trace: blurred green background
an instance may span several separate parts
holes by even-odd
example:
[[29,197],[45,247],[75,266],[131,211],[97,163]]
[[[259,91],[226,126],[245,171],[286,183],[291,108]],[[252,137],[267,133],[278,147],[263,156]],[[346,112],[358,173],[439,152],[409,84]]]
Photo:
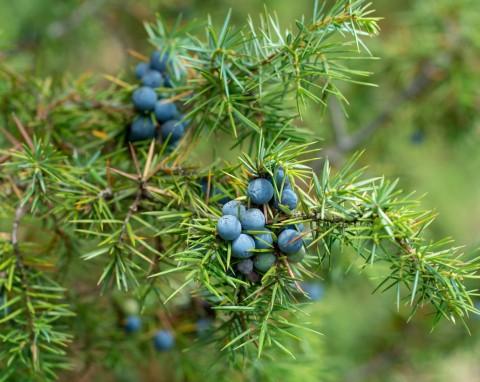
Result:
[[[432,226],[431,234],[434,239],[450,236],[467,251],[473,251],[480,243],[480,33],[478,26],[480,4],[478,0],[434,0],[393,2],[386,0],[377,0],[372,2],[376,16],[383,17],[380,37],[365,40],[375,60],[359,60],[348,65],[373,72],[370,81],[379,87],[343,86],[350,104],[346,107],[349,117],[345,118],[335,103],[322,115],[320,108],[311,109],[299,124],[313,127],[334,166],[340,166],[355,150],[366,150],[361,163],[369,166],[369,176],[385,174],[389,178],[399,178],[402,189],[426,195],[422,206],[437,211],[439,216]],[[330,273],[323,272],[325,297],[310,308],[311,319],[316,329],[326,334],[311,344],[319,378],[334,381],[480,381],[480,333],[480,319],[471,318],[471,336],[461,327],[443,323],[430,334],[431,317],[421,312],[408,324],[408,307],[397,310],[391,293],[371,295],[381,273],[378,269],[360,274],[354,270],[344,274],[352,255],[340,248]],[[69,0],[0,0],[0,59],[12,69],[30,71],[40,76],[59,76],[66,71],[78,76],[87,71],[132,77],[132,69],[138,61],[127,52],[129,48],[148,56],[151,50],[142,23],[154,21],[156,13],[172,23],[181,12],[186,19],[204,19],[209,15],[219,25],[231,7],[235,25],[242,25],[248,14],[254,17],[263,10],[263,3],[257,0]],[[313,1],[264,0],[270,10],[275,10],[286,27],[311,10]],[[108,380],[158,380],[153,375],[162,370],[161,364],[132,374],[110,369]],[[65,380],[103,380],[98,375],[82,376],[65,375]],[[297,365],[299,380],[309,369],[300,361]],[[238,374],[234,380],[243,380]]]

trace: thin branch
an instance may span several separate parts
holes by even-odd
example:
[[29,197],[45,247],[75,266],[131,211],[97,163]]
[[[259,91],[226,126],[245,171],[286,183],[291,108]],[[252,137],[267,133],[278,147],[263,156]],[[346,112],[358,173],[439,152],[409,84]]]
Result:
[[12,114],[12,116],[19,130],[26,142],[29,147],[33,152],[34,150],[34,146],[33,142],[30,137],[23,125],[15,114]]
[[305,296],[307,296],[307,295],[303,290],[300,285],[296,280],[297,277],[294,275],[293,271],[288,262],[286,258],[285,257],[282,261],[284,265],[287,270],[287,272],[292,279],[292,281],[298,290]]
[[131,205],[129,207],[128,212],[123,222],[122,228],[119,237],[118,242],[122,242],[127,229],[127,226],[132,216],[138,211],[143,193],[144,193],[143,185],[142,183],[137,191],[135,198]]
[[[334,100],[330,105],[332,116],[332,126],[334,130],[335,142],[333,145],[325,149],[326,155],[331,162],[338,161],[344,153],[354,150],[370,139],[374,133],[388,124],[403,105],[421,96],[428,88],[434,84],[439,83],[448,75],[448,71],[442,71],[443,77],[439,79],[438,76],[432,75],[438,71],[433,59],[423,65],[419,73],[413,79],[407,87],[403,89],[400,93],[387,103],[385,108],[372,119],[362,126],[351,135],[347,133],[346,128],[342,126],[343,123],[338,115],[338,106]],[[323,166],[322,160],[318,162],[317,168]]]
[[274,219],[267,219],[266,224],[274,224],[276,223],[299,218],[308,220],[312,220],[318,222],[322,222],[334,224],[342,223],[345,224],[354,224],[360,221],[361,217],[359,216],[353,217],[348,219],[343,217],[320,217],[318,212],[312,211],[314,212],[307,213],[297,212],[292,215],[283,215],[279,216]]
[[35,313],[30,296],[30,291],[27,278],[27,271],[25,266],[23,263],[22,254],[19,245],[18,234],[20,222],[26,211],[26,205],[21,204],[16,208],[13,224],[11,238],[11,242],[16,259],[15,266],[19,270],[21,279],[23,295],[24,295],[24,301],[28,318],[28,323],[30,334],[30,349],[32,356],[34,370],[38,370],[39,363],[38,362],[38,349],[36,345],[35,322],[36,318]]
[[142,176],[142,172],[141,172],[138,160],[133,144],[130,141],[129,143],[129,147],[134,164],[136,169],[139,180]]

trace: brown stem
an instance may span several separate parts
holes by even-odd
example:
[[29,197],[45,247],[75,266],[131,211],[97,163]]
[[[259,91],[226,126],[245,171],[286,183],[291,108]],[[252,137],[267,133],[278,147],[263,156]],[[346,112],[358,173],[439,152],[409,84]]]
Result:
[[293,272],[286,258],[285,257],[282,261],[287,270],[287,271],[289,275],[292,279],[292,281],[298,290],[305,296],[307,296],[307,295],[303,290],[299,284],[295,279],[296,277]]
[[17,126],[17,127],[25,140],[27,144],[32,151],[34,151],[34,146],[33,142],[30,137],[30,136],[19,119],[15,114],[12,114],[12,116]]
[[268,219],[265,224],[273,224],[279,222],[285,221],[294,218],[300,218],[312,220],[319,222],[323,222],[335,224],[341,223],[348,224],[353,224],[359,221],[361,219],[358,216],[348,219],[341,217],[320,217],[318,213],[312,212],[308,214],[300,213],[298,212],[292,215],[294,216],[284,215],[280,216],[275,219]]
[[32,358],[34,370],[38,370],[38,350],[35,339],[35,320],[36,318],[30,296],[30,291],[27,278],[27,271],[22,259],[22,254],[20,250],[18,236],[20,221],[25,213],[25,205],[20,204],[16,209],[13,224],[11,238],[11,242],[16,259],[15,265],[20,273],[24,301],[28,318],[28,324],[30,332],[30,350],[32,354]]
[[[432,58],[432,61],[426,62],[422,67],[419,72],[406,87],[397,94],[393,99],[389,100],[387,106],[369,121],[362,126],[352,134],[348,134],[345,127],[342,126],[346,121],[340,121],[339,109],[336,104],[332,111],[332,121],[334,129],[336,133],[343,129],[342,137],[335,133],[335,141],[333,145],[325,149],[326,155],[332,162],[336,162],[346,153],[356,149],[369,140],[373,134],[388,124],[394,117],[397,112],[402,109],[403,105],[419,97],[427,91],[432,85],[441,83],[448,75],[448,71],[443,71],[441,78],[435,77],[436,67]],[[314,170],[319,172],[323,166],[323,161],[319,161]],[[447,55],[447,61],[451,62],[451,57]]]
[[131,205],[129,207],[128,212],[123,222],[121,233],[120,232],[119,237],[118,241],[121,243],[122,242],[127,229],[127,226],[133,214],[137,212],[140,205],[141,200],[144,190],[143,186],[144,186],[143,182],[139,187],[136,194],[135,198]]

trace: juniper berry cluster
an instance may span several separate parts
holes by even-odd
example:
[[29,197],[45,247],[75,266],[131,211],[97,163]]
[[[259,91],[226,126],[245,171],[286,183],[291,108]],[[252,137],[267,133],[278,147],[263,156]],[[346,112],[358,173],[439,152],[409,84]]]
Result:
[[139,63],[135,69],[135,75],[141,81],[142,85],[132,93],[132,100],[134,107],[138,113],[130,125],[128,132],[128,141],[133,142],[157,138],[159,135],[164,142],[168,142],[168,146],[177,146],[185,132],[188,122],[183,120],[184,116],[179,111],[176,104],[170,99],[158,95],[162,88],[172,88],[173,86],[168,73],[169,72],[170,58],[168,53],[157,50],[151,55],[149,63],[145,62]]
[[277,262],[278,256],[285,256],[289,262],[301,262],[306,254],[302,239],[303,224],[287,225],[280,229],[266,228],[266,220],[264,212],[267,204],[271,204],[272,210],[279,214],[292,211],[298,206],[298,198],[290,183],[289,177],[285,173],[284,169],[280,166],[275,172],[273,177],[259,177],[251,180],[248,185],[247,192],[251,208],[247,209],[239,200],[232,200],[223,205],[222,215],[217,222],[217,233],[220,238],[231,243],[231,255],[237,260],[234,264],[238,272],[246,277],[249,281],[254,282],[259,280],[259,273],[264,273],[270,270]]

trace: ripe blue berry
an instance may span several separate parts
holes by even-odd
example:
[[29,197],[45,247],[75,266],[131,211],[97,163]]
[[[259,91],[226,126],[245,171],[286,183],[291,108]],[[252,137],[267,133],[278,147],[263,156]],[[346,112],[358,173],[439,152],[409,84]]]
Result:
[[[289,262],[298,263],[302,261],[305,256],[306,253],[305,248],[303,245],[299,250],[291,254],[287,254],[287,259]],[[300,239],[299,242],[301,242]]]
[[154,345],[157,351],[165,351],[170,349],[174,346],[175,342],[173,335],[168,331],[166,330],[160,330],[155,333],[155,334],[153,338]]
[[139,115],[136,119],[133,120],[130,126],[128,136],[128,141],[133,142],[150,139],[154,138],[156,133],[156,128],[151,118],[148,116]]
[[239,220],[235,216],[231,215],[225,215],[220,218],[217,223],[217,227],[218,235],[224,240],[231,241],[236,239],[240,236],[242,228]]
[[253,267],[254,265],[255,269],[263,273],[268,271],[275,263],[276,259],[276,256],[272,253],[260,253],[262,254],[257,254],[254,258],[253,263]]
[[139,111],[153,111],[155,107],[157,100],[157,95],[155,91],[151,88],[143,86],[133,92],[132,99],[135,108]]
[[239,201],[233,200],[228,202],[223,206],[222,211],[222,215],[232,215],[240,219],[242,215],[246,212],[246,208]]
[[283,186],[281,185],[284,184],[284,187],[290,183],[289,177],[287,176],[286,175],[284,170],[283,167],[278,167],[278,168],[274,174],[275,183],[276,183],[278,189],[279,189]]
[[273,240],[273,235],[271,231],[266,228],[262,228],[257,231],[262,231],[266,233],[252,233],[255,244],[256,249],[268,249],[272,248]]
[[162,138],[165,142],[169,136],[170,136],[169,142],[174,142],[179,140],[183,137],[184,131],[184,127],[183,123],[177,120],[170,120],[162,124],[161,129]]
[[303,246],[302,239],[294,240],[300,237],[300,233],[295,230],[287,229],[282,231],[278,237],[278,245],[281,251],[288,255],[289,254],[293,254],[299,251]]
[[141,80],[143,85],[149,87],[153,88],[157,88],[162,86],[164,82],[163,77],[160,72],[159,72],[155,70],[149,70],[142,76]]
[[240,234],[240,236],[232,242],[232,256],[238,258],[247,258],[251,257],[254,253],[252,252],[255,248],[255,243],[252,237],[246,234]]
[[241,222],[243,230],[259,230],[265,226],[265,217],[262,211],[255,208],[251,208],[246,211],[241,217]]
[[319,282],[301,282],[300,285],[303,290],[307,293],[309,298],[314,301],[322,299],[324,295],[324,289],[323,285]]
[[252,260],[248,259],[244,260],[243,260],[237,264],[237,270],[241,273],[245,275],[249,274],[253,269],[253,264]]
[[279,202],[275,203],[275,207],[278,208],[278,204],[280,204],[287,207],[291,210],[293,210],[297,207],[298,203],[298,198],[294,191],[290,189],[284,189],[281,195],[281,198]]
[[174,119],[178,119],[180,114],[174,102],[166,102],[166,99],[159,99],[155,106],[155,111],[154,109],[155,116],[158,121],[162,123]]
[[269,202],[273,198],[274,190],[272,184],[267,180],[263,178],[259,178],[250,182],[247,189],[247,193],[253,203],[258,204],[264,204]]
[[124,328],[127,333],[133,333],[138,332],[141,328],[142,325],[140,317],[136,315],[130,315],[128,316],[127,316],[124,324]]
[[164,72],[167,70],[167,66],[169,59],[170,58],[168,53],[164,53],[158,50],[157,50],[151,55],[150,60],[150,64],[151,68],[160,72]]
[[135,76],[140,79],[150,70],[150,66],[149,64],[145,62],[140,62],[135,68]]

